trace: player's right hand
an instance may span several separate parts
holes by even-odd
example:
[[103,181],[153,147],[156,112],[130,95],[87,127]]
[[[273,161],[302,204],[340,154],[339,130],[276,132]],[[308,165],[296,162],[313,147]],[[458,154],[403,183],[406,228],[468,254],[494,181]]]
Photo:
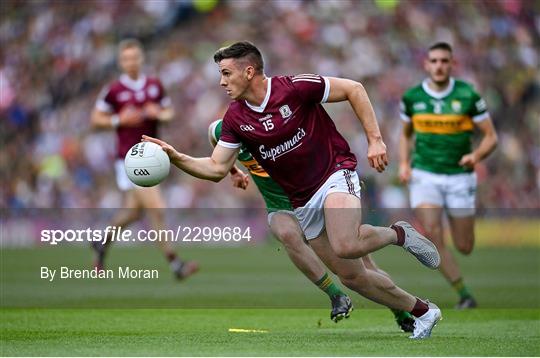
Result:
[[388,158],[386,150],[386,146],[382,139],[380,139],[370,142],[368,140],[368,160],[372,168],[376,169],[379,173],[384,171],[388,163]]
[[174,161],[179,159],[180,157],[180,153],[173,147],[169,144],[159,139],[144,135],[143,135],[141,139],[141,141],[143,141],[152,142],[161,146],[161,147],[164,151],[169,157],[170,161],[174,163]]
[[404,184],[408,183],[411,177],[411,167],[409,163],[400,163],[399,168],[399,178],[400,182]]
[[119,114],[120,124],[122,126],[131,127],[139,125],[143,120],[143,113],[140,109],[136,109],[136,108],[132,106],[129,106],[122,109]]
[[231,180],[233,184],[233,187],[238,188],[245,190],[248,186],[249,182],[249,176],[241,171],[238,171],[233,174],[231,174]]

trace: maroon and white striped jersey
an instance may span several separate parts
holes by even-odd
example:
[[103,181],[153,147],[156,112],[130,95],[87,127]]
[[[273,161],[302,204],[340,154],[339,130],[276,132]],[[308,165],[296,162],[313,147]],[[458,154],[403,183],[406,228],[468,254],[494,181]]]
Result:
[[283,76],[268,78],[266,96],[262,104],[256,107],[242,100],[237,100],[231,103],[223,119],[222,134],[218,144],[228,148],[239,148],[243,144],[276,182],[285,190],[294,208],[304,206],[328,177],[338,170],[343,169],[354,170],[357,162],[346,141],[337,130],[334,123],[321,104],[327,101],[329,90],[329,81],[320,75],[310,74],[302,74],[294,76]]

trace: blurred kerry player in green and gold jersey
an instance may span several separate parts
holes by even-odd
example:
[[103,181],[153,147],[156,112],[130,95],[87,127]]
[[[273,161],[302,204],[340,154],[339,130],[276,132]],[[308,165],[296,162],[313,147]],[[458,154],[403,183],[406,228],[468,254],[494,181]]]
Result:
[[[402,99],[400,109],[403,126],[399,147],[400,157],[399,175],[402,182],[409,183],[410,203],[429,238],[434,242],[441,256],[441,263],[439,270],[459,294],[460,298],[457,308],[472,308],[478,306],[471,293],[464,283],[462,275],[455,259],[444,243],[442,214],[444,210],[448,216],[453,242],[458,251],[466,255],[470,254],[474,245],[475,196],[477,183],[474,167],[495,149],[497,142],[497,136],[485,103],[470,83],[450,77],[453,63],[452,48],[448,43],[439,42],[430,47],[424,65],[429,77],[421,83],[407,90]],[[482,134],[482,138],[477,148],[473,150],[471,141],[476,127]],[[414,136],[414,147],[411,161],[410,153]]]
[[[348,317],[353,308],[350,298],[334,283],[315,253],[305,241],[302,231],[294,215],[292,206],[287,196],[281,187],[268,174],[245,147],[242,147],[238,155],[238,159],[249,172],[253,181],[264,199],[268,213],[268,222],[271,232],[283,245],[289,257],[295,266],[312,282],[328,295],[332,304],[331,319],[337,322],[344,317]],[[404,332],[412,332],[414,328],[414,317],[408,312],[397,310],[392,310],[398,325]],[[230,173],[233,186],[245,190],[249,181],[248,176],[234,165]],[[209,140],[214,147],[221,137],[222,119],[212,122],[209,128]],[[368,269],[377,271],[388,276],[388,274],[377,267],[371,256],[367,255],[361,259]]]

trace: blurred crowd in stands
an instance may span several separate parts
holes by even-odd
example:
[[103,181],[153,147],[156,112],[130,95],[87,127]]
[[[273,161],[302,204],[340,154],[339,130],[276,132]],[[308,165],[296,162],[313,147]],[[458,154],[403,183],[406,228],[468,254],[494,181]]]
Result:
[[[118,76],[115,45],[125,37],[138,37],[146,48],[146,72],[160,77],[173,100],[177,118],[161,132],[163,138],[188,154],[206,157],[211,151],[206,135],[208,124],[223,115],[229,100],[219,85],[219,74],[211,56],[216,49],[237,40],[250,40],[258,46],[264,54],[267,75],[309,73],[350,78],[362,82],[371,96],[393,164],[382,176],[369,168],[365,157],[366,143],[361,127],[347,104],[325,105],[359,159],[358,172],[366,182],[364,197],[370,207],[407,207],[406,191],[397,181],[397,141],[401,125],[398,113],[399,100],[405,89],[421,81],[425,76],[422,65],[426,47],[442,39],[454,45],[457,64],[454,75],[474,83],[486,100],[500,138],[498,150],[477,168],[479,179],[479,206],[486,208],[540,208],[540,10],[539,2],[524,0],[442,1],[372,0],[253,1],[245,0],[214,1],[210,0],[142,0],[28,1],[4,0],[2,7],[0,30],[0,143],[1,203],[3,208],[118,207],[121,203],[121,194],[116,186],[113,167],[115,138],[112,132],[93,132],[89,125],[91,111],[101,87]],[[175,169],[163,185],[169,207],[205,208],[218,207],[264,207],[253,185],[246,193],[232,188],[227,178],[219,184],[197,180]]]

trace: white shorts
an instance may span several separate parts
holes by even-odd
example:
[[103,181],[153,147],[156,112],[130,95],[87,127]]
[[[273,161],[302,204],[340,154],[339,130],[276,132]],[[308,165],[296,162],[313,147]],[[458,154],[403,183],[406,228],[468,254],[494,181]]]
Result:
[[118,186],[121,191],[127,191],[136,188],[137,186],[131,182],[126,173],[125,169],[124,160],[118,158],[115,162],[115,167],[116,181]]
[[325,227],[324,214],[324,203],[326,198],[329,194],[337,192],[350,194],[360,198],[360,185],[358,176],[355,171],[344,169],[336,172],[330,176],[311,198],[305,206],[294,209],[294,213],[297,218],[307,240],[315,239],[319,236]]
[[475,215],[475,201],[477,182],[476,173],[449,174],[439,174],[417,169],[413,169],[409,187],[411,207],[415,208],[423,204],[433,204],[447,209],[449,215],[456,217],[463,217]]
[[296,218],[296,217],[293,211],[287,210],[279,210],[277,211],[276,211],[268,213],[267,218],[268,225],[270,226],[271,224],[272,219],[274,215],[279,213],[284,214],[290,215],[294,218]]

